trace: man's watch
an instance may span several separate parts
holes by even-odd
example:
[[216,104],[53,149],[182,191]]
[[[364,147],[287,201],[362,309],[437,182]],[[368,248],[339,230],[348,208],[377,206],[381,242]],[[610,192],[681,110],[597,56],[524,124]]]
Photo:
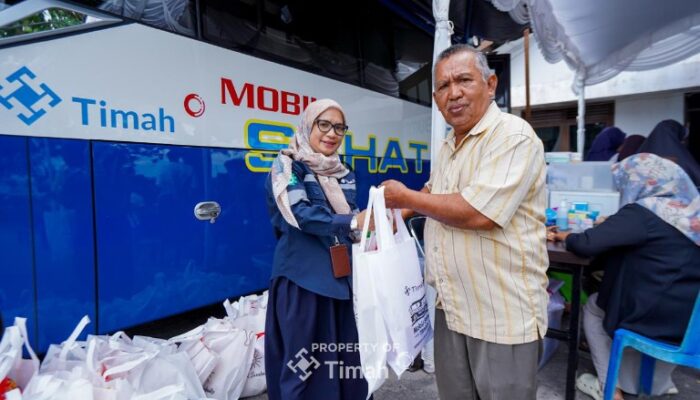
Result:
[[358,216],[354,215],[351,220],[350,225],[350,230],[354,231],[358,229],[358,224],[357,217]]

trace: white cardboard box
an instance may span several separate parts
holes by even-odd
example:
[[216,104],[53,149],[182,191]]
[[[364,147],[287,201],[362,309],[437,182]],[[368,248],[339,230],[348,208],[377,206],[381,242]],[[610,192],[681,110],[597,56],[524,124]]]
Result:
[[608,216],[617,212],[620,207],[620,193],[616,191],[605,192],[597,191],[592,192],[578,191],[549,191],[549,208],[558,208],[562,201],[566,200],[569,205],[573,202],[588,202],[590,211],[599,211],[601,216]]

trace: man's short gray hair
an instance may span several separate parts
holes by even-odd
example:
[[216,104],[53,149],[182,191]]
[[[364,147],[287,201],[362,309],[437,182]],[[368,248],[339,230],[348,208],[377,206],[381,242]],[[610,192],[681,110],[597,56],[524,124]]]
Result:
[[493,74],[493,73],[489,67],[486,56],[480,51],[471,46],[462,43],[458,43],[447,48],[438,55],[433,67],[433,79],[435,76],[436,66],[442,61],[456,54],[466,52],[474,54],[476,58],[476,66],[480,71],[485,82],[488,81],[489,76]]

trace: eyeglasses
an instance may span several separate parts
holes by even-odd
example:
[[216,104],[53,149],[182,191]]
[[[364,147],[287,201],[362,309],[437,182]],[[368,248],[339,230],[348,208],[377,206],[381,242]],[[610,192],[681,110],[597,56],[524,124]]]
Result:
[[334,124],[329,121],[321,119],[317,119],[315,122],[320,131],[325,134],[329,132],[332,128],[337,136],[341,136],[341,137],[345,135],[349,127],[343,124]]

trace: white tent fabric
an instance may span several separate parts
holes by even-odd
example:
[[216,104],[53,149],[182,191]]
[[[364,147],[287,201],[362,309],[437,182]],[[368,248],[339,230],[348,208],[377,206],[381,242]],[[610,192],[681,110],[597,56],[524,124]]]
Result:
[[504,12],[508,12],[511,17],[516,22],[520,24],[525,24],[529,22],[529,15],[528,11],[527,2],[523,0],[493,0],[492,2],[497,9]]
[[624,70],[644,70],[658,68],[674,63],[700,52],[700,1],[676,0],[591,0],[573,3],[569,0],[490,0],[499,10],[522,16],[523,6],[527,6],[530,21],[540,49],[546,60],[554,64],[563,58],[574,71],[585,71],[585,85],[592,85],[608,80]]
[[[433,0],[433,13],[436,23],[436,27],[434,39],[433,64],[434,66],[438,55],[445,49],[451,45],[451,36],[453,33],[453,25],[449,18],[449,10],[450,0]],[[438,152],[446,135],[447,125],[434,100],[432,102],[431,157],[431,169],[437,159]]]
[[[639,0],[623,1],[591,0],[577,4],[573,7],[563,5],[564,1],[550,0],[529,0],[532,26],[545,59],[550,62],[556,62],[563,58],[575,71],[585,69],[585,85],[591,85],[608,80],[624,70],[636,70],[653,69],[674,63],[700,51],[700,2],[683,0]],[[668,43],[673,43],[672,49],[667,47]]]
[[700,52],[700,0],[590,0],[574,2],[567,0],[490,0],[497,9],[510,13],[514,20],[522,23],[529,19],[540,50],[548,62],[555,63],[563,59],[576,74],[573,90],[579,95],[578,148],[580,152],[583,147],[585,106],[584,86],[604,82],[625,70],[638,71],[658,68],[675,63]]

